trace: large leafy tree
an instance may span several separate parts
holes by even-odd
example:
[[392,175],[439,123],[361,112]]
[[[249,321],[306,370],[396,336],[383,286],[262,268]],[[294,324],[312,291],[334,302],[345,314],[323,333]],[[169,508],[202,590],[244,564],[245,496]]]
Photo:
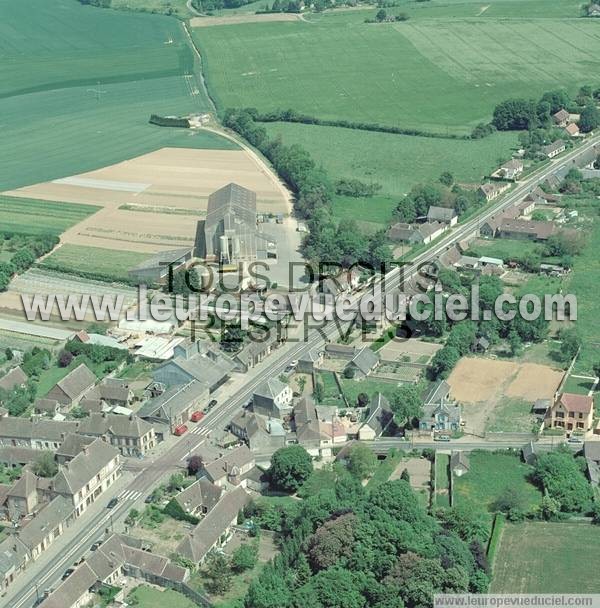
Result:
[[273,454],[269,471],[272,483],[281,490],[289,492],[295,492],[308,478],[313,470],[313,465],[311,457],[303,447],[298,445],[294,445],[281,448]]

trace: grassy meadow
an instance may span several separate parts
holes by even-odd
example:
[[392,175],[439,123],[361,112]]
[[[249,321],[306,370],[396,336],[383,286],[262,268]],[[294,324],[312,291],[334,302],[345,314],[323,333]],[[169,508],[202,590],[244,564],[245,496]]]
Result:
[[600,558],[600,528],[585,523],[553,522],[527,522],[519,524],[508,524],[504,528],[494,563],[494,570],[490,593],[586,593],[600,593],[600,580],[596,575],[596,567]]
[[336,178],[358,178],[368,183],[373,182],[381,184],[383,195],[397,195],[405,193],[416,183],[437,179],[443,171],[449,171],[461,182],[477,182],[510,156],[517,143],[517,136],[513,133],[498,133],[483,139],[470,141],[400,135],[355,130],[342,128],[285,123],[269,123],[264,125],[271,136],[280,136],[285,143],[291,144],[296,143],[308,150],[317,162],[321,164]]
[[0,195],[0,232],[12,232],[28,234],[48,234],[59,235],[67,229],[99,210],[98,206],[58,202],[54,202],[31,199],[12,197]]
[[188,130],[163,128],[147,124],[151,113],[175,115],[210,110],[210,104],[198,79],[198,70],[180,22],[172,17],[101,9],[81,5],[75,0],[0,0],[0,114],[2,118],[3,145],[11,151],[0,167],[0,191],[92,170],[167,146],[207,148],[230,148],[236,145],[212,134],[192,133]]
[[[538,12],[511,19],[518,2],[504,2],[493,18],[481,13],[481,4],[466,3],[459,12],[455,4],[444,5],[432,2],[413,11],[410,21],[379,24],[363,23],[366,16],[373,17],[376,11],[337,11],[306,17],[311,22],[253,23],[196,29],[192,34],[204,53],[209,89],[221,107],[255,106],[262,111],[288,107],[323,118],[341,118],[453,133],[466,133],[478,122],[489,119],[496,103],[510,96],[538,97],[544,90],[563,86],[573,88],[586,81],[599,64],[600,33],[592,20],[563,18],[565,11],[557,0],[542,3],[557,9],[544,14],[543,28],[537,22]],[[579,16],[579,8],[571,4],[574,18]],[[542,13],[542,4],[534,5]]]

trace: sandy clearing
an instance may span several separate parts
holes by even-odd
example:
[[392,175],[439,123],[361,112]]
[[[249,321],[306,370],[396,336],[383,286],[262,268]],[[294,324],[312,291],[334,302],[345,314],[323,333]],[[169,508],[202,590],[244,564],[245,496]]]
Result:
[[408,472],[410,479],[410,484],[412,488],[417,490],[430,487],[431,473],[431,462],[424,458],[410,458],[400,462],[394,471],[389,477],[389,481],[400,479],[402,473],[405,468]]
[[479,358],[465,357],[460,360],[448,379],[451,389],[451,396],[459,402],[474,403],[491,399],[495,394],[499,386],[516,373],[518,364],[510,362]]
[[220,17],[195,17],[189,20],[191,27],[205,27],[225,25],[230,25],[246,23],[274,22],[283,21],[296,21],[301,20],[301,14],[285,13],[274,13],[272,14],[254,14],[236,15]]
[[564,375],[563,371],[555,370],[547,366],[531,363],[525,363],[520,368],[515,378],[510,384],[506,390],[506,396],[521,398],[526,401],[533,401],[537,399],[544,398],[549,399],[553,397]]

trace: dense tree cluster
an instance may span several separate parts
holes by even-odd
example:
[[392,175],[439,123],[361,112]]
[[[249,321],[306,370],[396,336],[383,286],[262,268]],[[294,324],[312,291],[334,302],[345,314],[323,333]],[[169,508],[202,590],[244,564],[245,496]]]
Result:
[[57,245],[59,241],[58,237],[51,235],[30,236],[28,235],[5,233],[3,236],[4,244],[4,248],[9,251],[14,251],[9,261],[0,263],[0,291],[6,291],[12,277],[16,273],[21,273],[30,268],[39,257],[49,252]]
[[[553,126],[552,115],[562,109],[580,114],[579,127],[582,132],[589,132],[600,126],[600,113],[597,108],[597,103],[600,98],[600,89],[592,90],[592,86],[584,85],[579,90],[577,96],[573,99],[565,89],[561,89],[545,92],[538,101],[529,99],[515,98],[505,100],[496,106],[493,113],[492,126],[499,130],[528,130],[530,134],[540,131],[537,136],[543,137],[545,131]],[[544,138],[552,141],[551,137],[556,138],[556,132],[550,137]],[[534,140],[529,143],[534,146],[538,143]]]
[[269,471],[271,482],[276,488],[288,492],[295,492],[308,478],[313,470],[313,465],[311,457],[302,446],[296,445],[292,445],[287,447],[281,448],[273,454]]
[[591,510],[592,491],[584,472],[586,464],[584,458],[574,458],[568,447],[564,446],[554,451],[539,455],[536,464],[533,476],[534,481],[556,502],[561,512],[570,513],[585,513]]
[[485,592],[489,581],[485,555],[480,543],[471,538],[461,538],[451,524],[440,525],[427,514],[405,480],[389,481],[367,492],[356,479],[337,483],[304,500],[292,509],[286,507],[281,516],[280,529],[283,536],[282,551],[251,584],[244,602],[245,608],[417,608],[431,605],[433,594],[437,592]]

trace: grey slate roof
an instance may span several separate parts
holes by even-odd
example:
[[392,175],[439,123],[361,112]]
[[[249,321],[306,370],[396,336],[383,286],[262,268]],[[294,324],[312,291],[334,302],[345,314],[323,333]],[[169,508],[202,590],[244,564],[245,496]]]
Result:
[[56,384],[69,398],[74,399],[81,395],[86,390],[93,386],[97,380],[95,374],[83,363],[70,372]]
[[366,375],[372,371],[379,361],[379,355],[368,347],[364,347],[357,352],[348,364],[352,364],[364,374]]
[[456,450],[451,452],[450,464],[451,470],[458,468],[467,471],[470,469],[470,463],[469,458],[467,452],[463,451]]
[[236,469],[254,461],[254,457],[249,449],[245,444],[232,450],[227,452],[220,458],[210,463],[204,464],[204,469],[208,475],[214,479],[220,479],[230,473],[234,473]]
[[62,496],[57,496],[32,519],[19,533],[19,538],[31,551],[40,544],[48,535],[53,530],[62,522],[66,521],[73,514],[74,508],[73,504],[66,498]]
[[287,388],[287,385],[282,382],[276,377],[272,377],[263,383],[255,390],[254,395],[268,399],[275,399],[281,392]]
[[149,433],[153,429],[152,425],[148,422],[135,415],[127,416],[118,414],[102,413],[91,413],[88,417],[81,420],[78,433],[94,436],[113,435],[117,437],[122,437],[138,439]]
[[188,537],[181,542],[177,549],[177,553],[196,563],[200,562],[215,544],[240,511],[250,502],[250,496],[241,488],[236,488],[230,492],[226,493],[217,504],[200,522]]
[[445,222],[449,222],[456,216],[456,212],[453,208],[449,208],[437,206],[430,206],[428,211],[427,218],[428,222],[437,221]]
[[70,433],[65,436],[64,440],[61,445],[55,453],[58,456],[62,456],[68,459],[72,459],[83,450],[84,447],[89,445],[96,439],[93,437],[76,433]]
[[223,490],[206,479],[203,478],[198,480],[174,497],[176,501],[187,513],[194,511],[201,506],[205,507],[208,513],[217,504],[222,494]]
[[389,401],[379,392],[372,398],[369,408],[369,414],[364,424],[370,427],[377,435],[381,435],[393,419],[393,415]]
[[63,494],[71,495],[75,494],[100,472],[106,465],[118,456],[119,452],[118,450],[100,439],[96,439],[72,460],[61,468],[53,481],[53,489],[57,492]]
[[206,383],[197,380],[193,380],[185,385],[176,385],[168,389],[162,394],[148,401],[138,410],[137,415],[141,418],[155,418],[166,420],[177,416],[188,409],[192,403],[208,393],[208,387]]
[[18,366],[10,370],[10,371],[0,379],[0,389],[4,390],[9,391],[13,389],[26,383],[28,379],[28,377],[19,365]]
[[0,437],[9,438],[22,439],[26,440],[33,439],[59,442],[63,439],[65,434],[77,431],[78,423],[70,421],[59,422],[45,419],[33,420],[25,418],[7,416],[9,417],[0,418]]

